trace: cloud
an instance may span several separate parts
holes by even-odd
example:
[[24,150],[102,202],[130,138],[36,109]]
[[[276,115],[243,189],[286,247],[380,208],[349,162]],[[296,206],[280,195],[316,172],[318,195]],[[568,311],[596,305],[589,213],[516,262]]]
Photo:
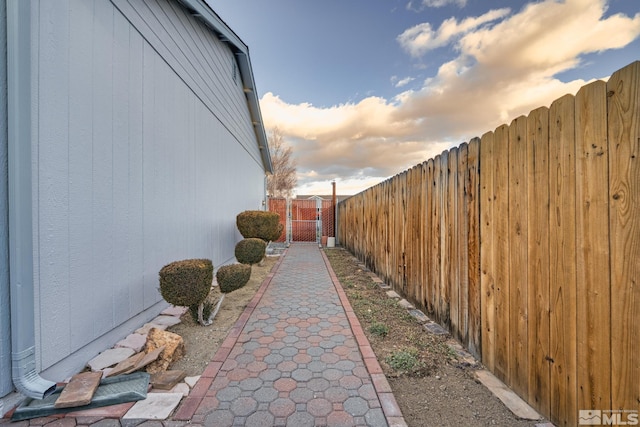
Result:
[[407,77],[400,79],[397,76],[393,76],[391,79],[392,84],[397,88],[404,87],[416,79],[413,77]]
[[[466,7],[467,0],[422,0],[421,4],[425,7],[431,7],[436,8],[443,7],[449,5],[456,5],[461,8]],[[412,2],[408,2],[407,9],[414,9]]]
[[308,103],[290,104],[269,92],[261,98],[261,108],[266,127],[279,127],[293,148],[301,175],[300,186],[308,189],[315,182],[343,179],[353,185],[379,181],[434,156],[452,146],[468,140],[541,106],[547,106],[554,100],[567,93],[575,94],[587,82],[579,80],[564,83],[555,77],[558,73],[578,67],[583,54],[624,47],[640,35],[640,12],[633,17],[618,14],[605,17],[606,0],[548,0],[530,4],[511,16],[506,9],[491,11],[478,17],[470,17],[459,21],[452,18],[442,23],[436,32],[427,23],[408,29],[397,41],[412,55],[452,43],[457,56],[440,67],[436,75],[427,79],[416,89],[402,92],[392,99],[374,97],[321,109]]
[[453,17],[446,20],[441,24],[437,31],[434,31],[430,23],[422,23],[408,29],[399,35],[397,39],[402,48],[412,56],[416,57],[420,57],[430,50],[450,44],[453,39],[468,33],[485,24],[494,21],[503,17],[509,13],[511,9],[505,8],[490,11],[478,17],[467,18],[459,22]]

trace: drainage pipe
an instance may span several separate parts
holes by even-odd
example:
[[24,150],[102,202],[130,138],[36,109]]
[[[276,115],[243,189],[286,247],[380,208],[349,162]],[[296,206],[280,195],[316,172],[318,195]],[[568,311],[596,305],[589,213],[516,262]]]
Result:
[[36,370],[34,282],[33,267],[33,237],[32,222],[31,111],[31,2],[22,0],[7,0],[7,18],[8,138],[9,224],[9,250],[12,358],[12,375],[13,383],[20,393],[33,398],[42,399],[53,392],[56,387],[55,383],[42,378]]

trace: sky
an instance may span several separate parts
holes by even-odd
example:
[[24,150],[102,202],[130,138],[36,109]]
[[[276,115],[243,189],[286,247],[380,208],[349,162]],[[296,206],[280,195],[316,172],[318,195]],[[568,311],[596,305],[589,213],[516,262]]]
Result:
[[268,136],[276,127],[292,150],[298,173],[297,195],[331,194],[331,181],[336,180],[337,194],[355,194],[436,155],[541,107],[568,93],[573,95],[584,85],[596,79],[607,80],[612,73],[640,58],[640,0],[631,0],[206,0],[223,21],[248,45],[264,123]]

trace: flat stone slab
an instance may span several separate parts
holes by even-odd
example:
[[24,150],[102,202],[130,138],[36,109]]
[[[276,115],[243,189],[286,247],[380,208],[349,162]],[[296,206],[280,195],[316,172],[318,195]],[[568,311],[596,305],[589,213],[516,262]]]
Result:
[[154,388],[162,390],[170,390],[173,388],[181,381],[185,378],[186,374],[183,370],[169,370],[156,373],[151,376],[150,382]]
[[400,306],[408,310],[414,309],[415,307],[409,302],[405,299],[401,299],[398,303]]
[[423,325],[424,327],[427,331],[436,335],[446,335],[448,334],[447,330],[441,327],[441,326],[434,322],[431,322]]
[[94,358],[89,361],[88,364],[92,371],[99,371],[105,368],[113,366],[130,357],[135,353],[133,349],[127,348],[112,348],[104,351]]
[[135,333],[128,335],[125,339],[120,341],[114,346],[116,347],[132,348],[136,352],[140,352],[144,346],[146,342],[146,336],[140,334]]
[[160,313],[161,315],[174,316],[180,317],[189,309],[186,307],[174,306],[170,306],[164,310]]
[[183,396],[181,393],[148,393],[146,399],[136,402],[131,409],[121,418],[126,419],[166,419],[179,404]]
[[162,330],[166,330],[168,326],[169,325],[160,325],[152,323],[145,323],[142,327],[136,330],[135,333],[143,335],[148,335],[149,331],[153,328],[161,329]]
[[166,325],[167,327],[176,325],[177,324],[181,323],[180,317],[172,316],[160,315],[153,319],[150,323],[157,325]]
[[64,388],[54,404],[54,408],[69,408],[87,405],[91,402],[92,398],[100,383],[102,376],[102,372],[83,372],[73,376],[71,380]]
[[479,381],[495,395],[519,418],[530,420],[538,420],[542,418],[536,411],[510,389],[496,377],[487,370],[479,370],[474,372]]
[[192,376],[186,377],[184,378],[184,382],[191,388],[193,388],[196,384],[198,380],[199,380],[201,376],[199,375],[197,376]]
[[116,375],[125,374],[133,372],[138,364],[142,359],[144,357],[144,353],[138,353],[122,361],[116,365],[113,369],[109,370],[109,372],[105,374],[105,377],[116,376]]
[[418,322],[423,323],[428,322],[430,319],[421,311],[417,309],[409,310],[409,314],[417,320]]
[[391,298],[399,299],[401,298],[400,295],[395,292],[396,291],[391,290],[386,292],[387,296]]
[[181,382],[177,384],[174,387],[169,390],[165,390],[153,388],[150,392],[151,393],[178,393],[183,395],[183,397],[187,397],[188,396],[190,391],[190,387],[185,383]]

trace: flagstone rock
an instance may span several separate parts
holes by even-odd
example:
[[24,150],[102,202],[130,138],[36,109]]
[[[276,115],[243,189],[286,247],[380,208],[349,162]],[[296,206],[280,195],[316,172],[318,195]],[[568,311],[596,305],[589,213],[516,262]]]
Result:
[[398,302],[400,306],[408,310],[414,309],[415,307],[409,302],[405,299],[403,299]]
[[135,403],[127,413],[121,418],[126,419],[166,419],[181,401],[183,395],[179,393],[149,393],[146,398]]
[[386,292],[387,296],[391,298],[399,299],[401,298],[400,295],[395,292],[396,291],[391,290]]
[[196,376],[184,377],[184,382],[191,388],[193,388],[201,376],[200,375]]
[[146,342],[146,337],[147,336],[135,333],[129,335],[123,340],[119,341],[114,347],[132,348],[136,353],[139,352],[143,349]]
[[180,317],[189,309],[186,307],[174,306],[170,306],[164,310],[159,314],[163,315]]
[[83,372],[73,376],[71,380],[64,388],[54,404],[54,408],[66,408],[82,406],[90,404],[93,397],[102,377],[102,372]]
[[154,324],[155,325],[161,325],[159,326],[166,325],[167,327],[172,326],[181,323],[180,317],[172,316],[161,315],[153,319],[150,323]]
[[174,333],[165,331],[157,328],[151,328],[147,337],[147,342],[145,346],[145,353],[149,353],[161,347],[165,347],[158,359],[147,366],[147,372],[152,374],[167,370],[170,364],[180,359],[185,354],[184,342],[181,336]]
[[164,330],[166,330],[168,326],[169,325],[159,325],[149,322],[150,323],[145,323],[142,327],[136,330],[135,333],[140,334],[145,336],[148,335],[149,331],[153,328]]
[[114,348],[106,350],[88,362],[88,366],[90,367],[92,371],[99,371],[105,368],[111,367],[126,359],[131,356],[135,353],[133,349],[127,348]]

